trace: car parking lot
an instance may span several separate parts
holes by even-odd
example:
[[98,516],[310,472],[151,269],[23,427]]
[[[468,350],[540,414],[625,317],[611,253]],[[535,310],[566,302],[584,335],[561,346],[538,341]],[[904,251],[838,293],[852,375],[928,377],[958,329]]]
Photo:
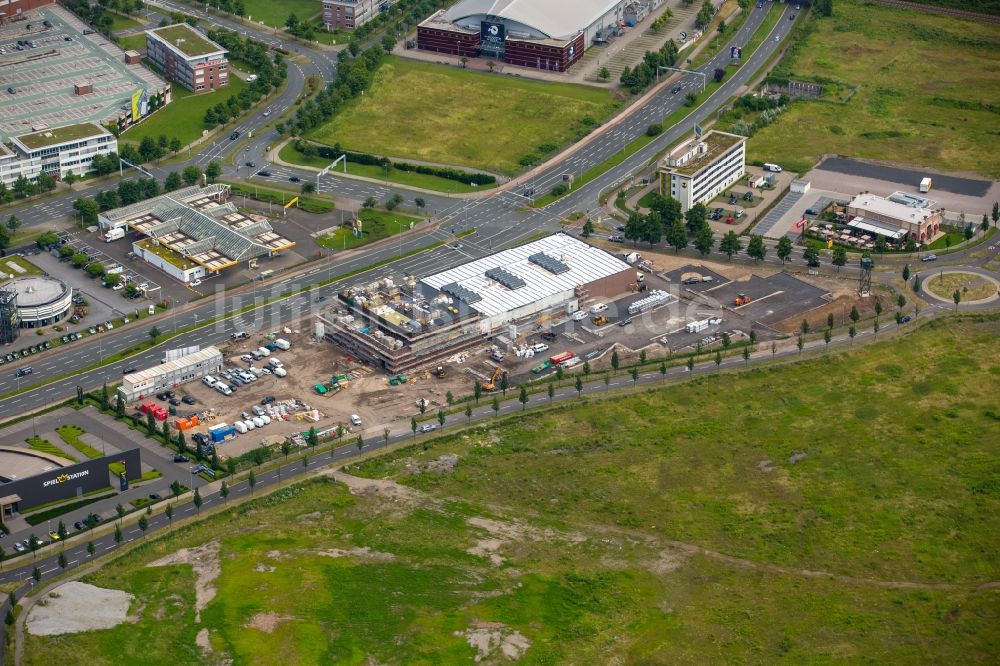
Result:
[[[31,131],[31,125],[43,124],[53,127],[88,121],[101,122],[113,117],[124,107],[128,107],[133,93],[140,89],[159,90],[166,84],[148,70],[138,65],[125,66],[123,51],[99,33],[83,34],[86,26],[70,12],[57,5],[51,5],[26,12],[27,19],[0,24],[0,47],[7,53],[0,55],[0,140]],[[93,92],[85,96],[75,95],[74,84],[81,81],[94,82]],[[23,46],[26,41],[36,45]]]

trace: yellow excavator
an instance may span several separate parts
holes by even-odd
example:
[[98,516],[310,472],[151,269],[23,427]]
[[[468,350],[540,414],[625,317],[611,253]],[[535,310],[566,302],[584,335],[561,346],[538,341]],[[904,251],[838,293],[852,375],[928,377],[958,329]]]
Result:
[[501,377],[503,375],[503,371],[500,367],[496,367],[489,381],[483,384],[482,387],[483,390],[488,392],[497,390],[497,382]]

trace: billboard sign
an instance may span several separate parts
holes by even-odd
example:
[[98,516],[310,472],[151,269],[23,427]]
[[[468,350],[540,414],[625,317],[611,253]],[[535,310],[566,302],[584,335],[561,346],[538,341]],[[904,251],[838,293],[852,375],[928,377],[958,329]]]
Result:
[[144,89],[140,89],[133,93],[131,100],[131,121],[136,122],[148,113],[149,100],[147,91]]
[[499,55],[503,54],[505,47],[506,32],[505,25],[499,22],[481,21],[481,27],[480,40],[481,50],[488,53]]

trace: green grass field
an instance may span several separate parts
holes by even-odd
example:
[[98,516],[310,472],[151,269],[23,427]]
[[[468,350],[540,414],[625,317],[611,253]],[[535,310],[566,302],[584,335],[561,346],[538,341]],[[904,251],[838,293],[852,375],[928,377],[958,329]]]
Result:
[[[120,37],[116,37],[116,41],[123,50],[135,50],[139,51],[145,49],[147,44],[145,34],[137,34]],[[177,90],[175,86],[175,94]]]
[[339,143],[347,149],[405,159],[414,159],[479,168],[490,172],[511,173],[520,169],[519,160],[527,154],[547,154],[577,137],[583,124],[604,121],[616,107],[611,91],[579,85],[525,80],[390,57],[379,73],[373,88],[348,105],[329,122],[313,131],[308,137],[329,146]]
[[393,212],[370,209],[360,209],[359,218],[363,222],[361,238],[357,237],[348,230],[342,227],[333,233],[317,237],[316,241],[320,246],[333,250],[355,248],[405,232],[422,220],[418,218]]
[[1000,110],[1000,38],[994,25],[869,4],[854,0],[839,0],[833,18],[811,17],[803,38],[797,42],[775,72],[796,80],[817,81],[835,93],[857,87],[857,93],[845,104],[828,101],[798,101],[773,124],[757,132],[749,142],[747,159],[781,163],[786,169],[803,172],[828,153],[936,167],[947,171],[973,171],[994,179],[1000,176],[1000,166],[986,146],[999,142],[997,129]]
[[132,17],[127,17],[119,14],[111,13],[112,19],[112,24],[109,29],[112,33],[129,29],[142,28],[145,24]]
[[277,2],[270,0],[244,0],[244,5],[246,12],[246,18],[255,23],[264,22],[267,26],[284,28],[287,17],[294,12],[301,22],[321,12],[323,6],[310,0],[284,0]]
[[[366,165],[349,162],[347,166],[347,173],[379,180],[387,179],[391,182],[439,192],[454,193],[467,193],[477,191],[481,189],[492,189],[496,185],[487,185],[480,187],[475,187],[469,184],[436,176],[395,169],[390,169],[387,175],[384,168],[374,165]],[[279,152],[280,159],[289,163],[320,168],[324,168],[330,164],[330,160],[321,157],[304,155],[296,149],[293,143],[287,143]],[[342,168],[339,164],[334,171],[342,174]]]
[[127,130],[122,134],[122,139],[138,144],[146,136],[157,138],[164,133],[168,138],[177,137],[186,145],[201,136],[203,130],[214,129],[204,124],[204,115],[207,109],[219,103],[225,103],[230,97],[239,93],[247,84],[236,76],[230,76],[230,84],[225,88],[206,94],[195,94],[178,85],[173,86],[173,101],[164,108],[153,114],[150,118]]
[[[411,490],[355,494],[323,478],[294,486],[150,541],[82,580],[136,594],[131,621],[114,629],[57,637],[27,637],[23,664],[189,664],[231,660],[235,663],[471,663],[477,636],[493,631],[529,664],[857,662],[896,663],[992,663],[1000,645],[998,581],[998,542],[1000,414],[995,405],[997,317],[939,321],[877,346],[785,366],[710,377],[608,401],[583,402],[467,430],[349,467],[350,473],[393,479]],[[145,567],[159,557],[215,541],[219,541],[217,594],[194,622],[195,577],[190,566]],[[426,465],[451,452],[459,456],[454,473],[427,472]],[[203,627],[215,654],[206,657],[194,643]],[[505,661],[495,643],[485,663]]]

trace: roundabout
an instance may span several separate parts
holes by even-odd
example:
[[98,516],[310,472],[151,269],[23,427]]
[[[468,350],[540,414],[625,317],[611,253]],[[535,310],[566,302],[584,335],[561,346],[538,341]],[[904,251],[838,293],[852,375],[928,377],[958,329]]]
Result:
[[939,301],[953,303],[956,290],[960,295],[960,305],[975,306],[980,306],[992,303],[1000,299],[1000,282],[994,277],[978,269],[962,267],[958,269],[937,271],[926,278],[922,284],[922,292],[930,298]]

